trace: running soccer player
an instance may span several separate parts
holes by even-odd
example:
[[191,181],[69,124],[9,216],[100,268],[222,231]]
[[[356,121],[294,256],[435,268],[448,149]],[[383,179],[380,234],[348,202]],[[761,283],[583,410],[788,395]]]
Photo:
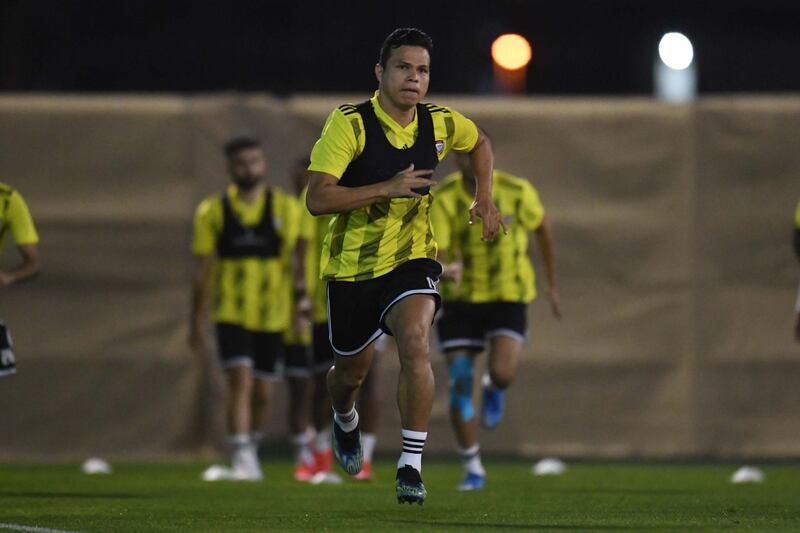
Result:
[[[20,193],[8,185],[0,182],[0,251],[2,251],[6,234],[10,232],[20,254],[22,261],[18,266],[9,270],[0,269],[0,288],[33,278],[40,271],[41,261],[38,247],[39,237],[26,202]],[[0,319],[0,377],[16,373],[16,360],[10,335],[4,322]]]
[[329,314],[329,336],[335,354],[335,365],[328,374],[328,386],[334,410],[334,452],[341,466],[352,476],[362,469],[363,455],[355,397],[371,363],[374,352],[373,341],[385,332],[396,337],[400,364],[397,398],[402,426],[403,449],[397,465],[396,489],[398,502],[423,502],[427,493],[421,478],[423,452],[434,395],[434,380],[429,351],[429,331],[440,301],[435,285],[443,269],[436,259],[436,247],[429,221],[431,176],[441,158],[449,151],[468,152],[477,182],[475,198],[469,209],[469,219],[482,218],[484,239],[493,239],[502,221],[491,197],[492,153],[490,142],[471,121],[448,107],[421,103],[429,88],[431,39],[418,29],[403,28],[394,31],[384,40],[374,72],[379,86],[372,98],[357,105],[342,105],[331,113],[312,152],[307,206],[312,215],[335,214],[322,244],[321,275],[327,282]]
[[528,232],[534,231],[543,257],[547,278],[546,292],[554,316],[560,317],[560,301],[557,286],[553,237],[536,189],[528,181],[499,170],[493,172],[493,196],[508,228],[508,233],[491,242],[484,241],[480,231],[469,224],[460,214],[474,195],[474,180],[468,160],[460,154],[455,155],[460,171],[445,178],[436,190],[432,216],[434,233],[440,248],[440,259],[446,261],[461,260],[460,283],[443,287],[444,306],[437,327],[442,349],[446,356],[450,371],[450,414],[465,472],[458,490],[478,490],[485,486],[486,473],[481,461],[477,422],[473,406],[473,368],[475,356],[489,347],[488,374],[483,377],[482,425],[489,430],[495,428],[501,420],[504,408],[504,392],[515,376],[527,332],[527,306],[536,296],[533,267],[528,254]]
[[290,323],[290,302],[285,293],[284,270],[297,236],[297,207],[292,197],[279,188],[265,183],[268,165],[263,149],[258,141],[243,137],[230,140],[224,147],[231,182],[223,192],[211,195],[200,203],[195,213],[193,249],[196,259],[192,282],[192,305],[190,319],[190,344],[198,354],[204,354],[208,345],[205,329],[205,314],[213,290],[212,320],[215,325],[218,350],[227,378],[226,416],[231,450],[232,478],[240,480],[260,480],[263,476],[257,456],[257,442],[265,424],[272,393],[272,380],[276,378],[276,364],[282,352],[282,333]]

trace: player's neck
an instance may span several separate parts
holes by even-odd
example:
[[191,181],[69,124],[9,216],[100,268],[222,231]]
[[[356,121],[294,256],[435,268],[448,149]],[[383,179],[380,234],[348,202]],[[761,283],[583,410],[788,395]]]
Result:
[[240,200],[244,203],[249,205],[254,203],[261,195],[266,188],[266,184],[264,182],[260,182],[256,184],[256,185],[249,189],[245,190],[241,188],[237,187],[237,194]]
[[389,98],[385,96],[383,92],[379,90],[378,95],[378,102],[382,110],[398,124],[404,128],[414,121],[416,110],[416,106],[406,109],[401,108],[395,105]]

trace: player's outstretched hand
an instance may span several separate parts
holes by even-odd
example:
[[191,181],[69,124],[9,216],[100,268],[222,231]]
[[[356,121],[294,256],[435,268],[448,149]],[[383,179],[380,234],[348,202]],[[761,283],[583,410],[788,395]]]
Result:
[[470,210],[470,224],[474,224],[476,217],[481,219],[483,223],[483,230],[482,239],[488,241],[492,241],[501,226],[505,235],[508,233],[506,225],[501,216],[499,211],[491,199],[485,200],[474,200]]
[[433,175],[433,170],[415,170],[413,162],[409,167],[397,173],[392,178],[385,182],[385,195],[391,198],[404,197],[420,197],[423,196],[413,190],[434,186],[436,184],[431,179],[427,177]]

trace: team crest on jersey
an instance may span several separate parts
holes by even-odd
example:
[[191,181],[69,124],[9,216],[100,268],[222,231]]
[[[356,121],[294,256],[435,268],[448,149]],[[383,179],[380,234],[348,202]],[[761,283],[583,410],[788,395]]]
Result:
[[444,146],[444,141],[442,140],[436,140],[435,142],[435,146],[437,154],[441,154],[443,152]]

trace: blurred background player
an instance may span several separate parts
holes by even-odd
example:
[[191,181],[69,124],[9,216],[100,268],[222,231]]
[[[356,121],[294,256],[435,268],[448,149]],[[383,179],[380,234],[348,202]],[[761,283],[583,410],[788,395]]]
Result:
[[312,214],[335,214],[324,241],[321,263],[322,277],[327,280],[330,340],[336,354],[335,364],[328,375],[328,386],[334,410],[334,452],[343,469],[353,476],[362,469],[363,451],[355,399],[374,357],[373,343],[383,332],[396,336],[400,366],[397,395],[402,427],[403,450],[397,463],[396,490],[398,502],[422,503],[427,493],[421,478],[422,458],[434,395],[434,377],[430,362],[429,331],[440,301],[435,285],[443,268],[435,260],[436,248],[429,222],[431,174],[449,150],[468,152],[479,181],[474,200],[463,212],[482,219],[484,237],[491,239],[500,226],[499,214],[491,198],[492,149],[488,139],[478,131],[474,123],[449,108],[421,102],[429,87],[431,38],[413,27],[394,30],[384,41],[374,72],[379,84],[373,97],[358,105],[341,105],[329,115],[320,138],[312,149],[307,207]]
[[[6,235],[10,233],[16,245],[22,260],[16,267],[9,270],[0,270],[0,287],[5,287],[24,280],[30,279],[40,271],[41,261],[38,246],[39,238],[31,215],[25,200],[19,192],[8,185],[0,182],[0,251],[3,250]],[[0,377],[16,373],[16,360],[10,335],[4,322],[0,319]]]
[[475,182],[468,159],[461,154],[455,154],[459,171],[445,178],[436,190],[432,213],[435,236],[440,248],[440,260],[446,264],[461,261],[462,268],[445,269],[445,278],[461,282],[446,284],[442,290],[444,304],[437,326],[442,349],[446,355],[450,374],[450,414],[464,468],[464,478],[458,490],[478,490],[484,487],[486,473],[481,461],[477,421],[473,406],[474,357],[489,347],[488,372],[483,379],[481,424],[488,429],[494,429],[501,420],[504,408],[504,392],[515,376],[527,331],[527,306],[536,296],[534,272],[528,252],[528,231],[534,231],[541,251],[547,278],[546,292],[554,316],[561,317],[555,266],[555,253],[552,234],[536,189],[526,180],[499,170],[494,171],[492,194],[509,231],[492,242],[484,240],[478,227],[472,226],[463,213],[473,199]]
[[297,207],[289,194],[264,182],[269,164],[259,141],[241,136],[226,143],[224,150],[231,182],[223,192],[211,195],[201,202],[195,213],[193,249],[196,259],[193,276],[190,333],[190,344],[199,355],[207,352],[206,311],[209,300],[213,300],[211,318],[216,328],[217,347],[227,379],[226,415],[231,453],[232,479],[259,480],[263,477],[257,454],[257,445],[268,414],[277,362],[282,350],[282,334],[291,322],[289,298],[285,295],[284,270],[297,236]]
[[[796,256],[800,263],[800,201],[798,201],[795,214],[795,225],[793,239],[793,243]],[[795,327],[795,337],[798,342],[800,342],[800,287],[799,285],[797,299],[795,307],[795,311],[797,315]]]
[[[291,178],[298,205],[298,238],[295,250],[295,260],[303,262],[304,280],[293,279],[293,299],[299,295],[303,297],[302,314],[298,314],[290,334],[285,335],[287,346],[287,374],[293,406],[289,409],[296,455],[294,478],[300,481],[310,481],[315,475],[323,474],[323,481],[339,481],[339,477],[331,472],[332,458],[330,423],[330,404],[325,377],[333,362],[333,355],[327,335],[327,310],[325,284],[319,278],[319,264],[323,237],[332,216],[313,217],[306,208],[305,201],[307,192],[309,159],[302,158],[295,161],[291,169]],[[297,370],[290,372],[289,361],[302,359],[304,371],[301,376],[299,363],[291,365]],[[297,336],[298,327],[302,329],[302,336]]]

